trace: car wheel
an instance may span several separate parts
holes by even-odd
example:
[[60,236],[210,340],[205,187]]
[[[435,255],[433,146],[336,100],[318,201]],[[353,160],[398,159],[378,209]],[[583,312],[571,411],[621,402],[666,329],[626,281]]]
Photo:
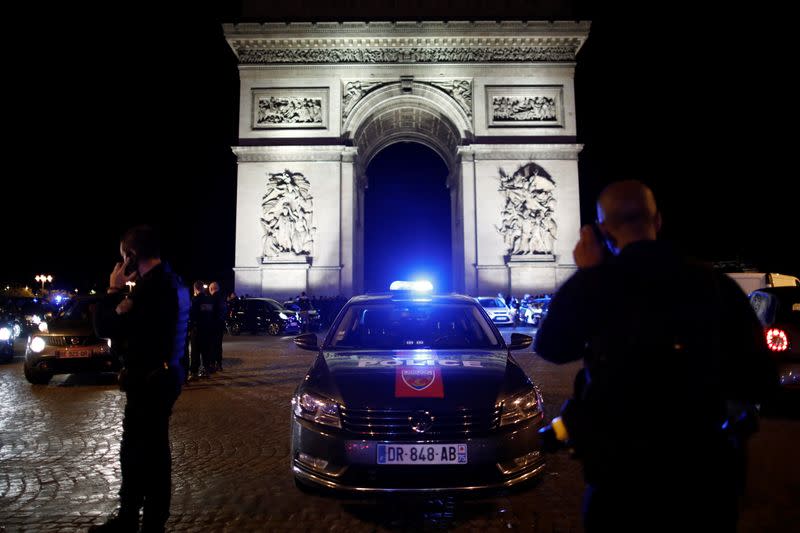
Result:
[[26,364],[24,367],[24,374],[26,378],[31,384],[42,385],[49,383],[52,377],[51,373],[40,371]]
[[276,336],[280,334],[281,328],[279,324],[275,322],[271,322],[268,326],[267,331],[269,335]]
[[241,327],[238,323],[234,323],[230,325],[229,330],[230,335],[235,336],[237,336],[241,334]]

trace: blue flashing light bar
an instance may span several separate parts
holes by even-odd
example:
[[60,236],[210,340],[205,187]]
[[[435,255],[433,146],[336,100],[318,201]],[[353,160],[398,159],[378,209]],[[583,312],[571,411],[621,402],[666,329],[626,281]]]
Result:
[[400,291],[423,292],[432,292],[433,286],[431,282],[426,280],[416,281],[393,281],[390,286],[390,291]]

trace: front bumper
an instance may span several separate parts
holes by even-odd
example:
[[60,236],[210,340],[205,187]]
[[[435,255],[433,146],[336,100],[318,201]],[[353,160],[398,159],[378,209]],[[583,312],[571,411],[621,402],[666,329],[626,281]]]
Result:
[[[499,430],[487,436],[474,437],[460,436],[412,440],[358,439],[332,428],[328,429],[294,417],[292,421],[292,471],[299,481],[332,489],[357,493],[422,492],[456,492],[499,489],[513,486],[533,478],[542,473],[545,463],[537,431],[543,424],[541,415],[514,428]],[[468,448],[468,465],[377,465],[377,444],[386,442],[396,444],[423,444],[466,443]]]
[[109,352],[94,353],[88,357],[62,357],[55,355],[54,351],[46,350],[37,354],[29,351],[26,355],[26,365],[31,368],[52,374],[60,374],[104,372],[115,372],[122,368],[118,358]]

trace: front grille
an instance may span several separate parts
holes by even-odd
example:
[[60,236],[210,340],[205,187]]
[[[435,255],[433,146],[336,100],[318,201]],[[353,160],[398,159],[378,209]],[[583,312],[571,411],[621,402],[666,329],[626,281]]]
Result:
[[412,421],[419,411],[407,410],[358,410],[341,407],[342,426],[345,431],[358,435],[378,437],[411,437],[422,438],[431,436],[440,437],[476,436],[490,432],[499,426],[500,408],[483,410],[463,409],[443,411],[429,411],[432,419],[432,426],[424,432],[417,432],[412,429]]
[[64,347],[75,346],[86,346],[98,344],[102,342],[98,337],[92,336],[47,336],[43,338],[48,345]]

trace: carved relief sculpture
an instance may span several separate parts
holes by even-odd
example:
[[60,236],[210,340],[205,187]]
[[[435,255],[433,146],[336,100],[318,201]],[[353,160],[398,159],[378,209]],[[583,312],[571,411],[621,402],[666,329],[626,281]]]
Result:
[[465,112],[468,117],[472,118],[472,85],[470,80],[453,80],[442,82],[428,82],[432,85],[444,91],[452,97]]
[[313,198],[310,193],[310,183],[304,175],[287,169],[281,173],[270,174],[267,183],[267,190],[262,199],[262,215],[260,221],[264,232],[263,243],[263,257],[268,258],[279,258],[288,256],[311,255],[313,240],[313,233],[316,229],[313,225]]
[[[472,81],[466,80],[430,81],[414,80],[414,82],[438,88],[449,95],[464,111],[468,117],[472,119]],[[400,81],[369,81],[355,80],[357,81],[346,82],[342,94],[342,118],[346,119],[360,100],[369,93],[381,87],[394,84],[400,84]]]
[[534,121],[555,121],[557,118],[555,98],[540,96],[536,96],[532,98],[522,97],[494,97],[492,101],[492,106],[493,118],[495,122]]
[[343,119],[347,117],[355,106],[365,95],[373,90],[385,85],[392,83],[393,82],[380,82],[358,81],[352,81],[345,84],[343,94],[342,117]]
[[563,86],[486,86],[488,127],[563,127]]
[[322,98],[309,98],[287,97],[279,98],[270,96],[258,98],[258,107],[256,125],[261,126],[268,124],[296,124],[309,123],[322,125]]
[[257,88],[252,91],[253,98],[252,105],[252,129],[293,129],[326,128],[328,120],[328,87],[310,88],[274,87],[276,88]]
[[503,237],[508,255],[552,255],[557,231],[554,215],[555,207],[555,183],[552,177],[541,167],[533,162],[522,166],[510,176],[501,168],[499,169],[500,179],[500,190],[505,196],[501,225],[496,227]]

